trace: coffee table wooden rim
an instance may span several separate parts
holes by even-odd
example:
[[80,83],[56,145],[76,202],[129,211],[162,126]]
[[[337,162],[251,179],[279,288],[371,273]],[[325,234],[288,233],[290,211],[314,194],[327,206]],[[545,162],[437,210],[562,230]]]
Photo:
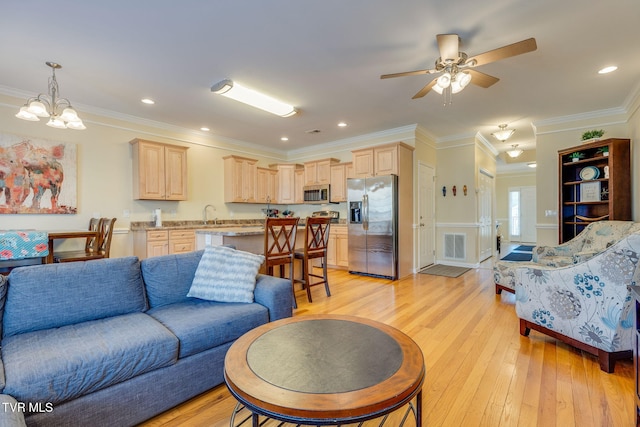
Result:
[[[263,325],[245,334],[232,345],[225,358],[225,380],[230,391],[240,402],[253,412],[284,421],[314,424],[338,424],[342,422],[355,422],[373,418],[392,412],[412,400],[421,390],[425,375],[424,358],[418,345],[404,333],[388,325],[368,319],[353,316],[339,315],[310,315],[283,319]],[[248,349],[257,338],[269,331],[287,324],[304,321],[325,319],[350,321],[372,326],[388,334],[398,343],[403,353],[403,361],[397,372],[389,378],[376,385],[359,390],[333,394],[317,393],[303,393],[278,387],[265,381],[254,373],[248,365],[246,357]]]

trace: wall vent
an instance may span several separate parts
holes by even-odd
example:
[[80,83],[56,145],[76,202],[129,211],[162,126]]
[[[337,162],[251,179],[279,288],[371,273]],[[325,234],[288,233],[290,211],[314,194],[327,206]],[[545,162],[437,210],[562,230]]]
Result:
[[462,260],[466,260],[466,255],[465,251],[466,247],[466,234],[460,233],[444,233],[444,258],[449,259]]

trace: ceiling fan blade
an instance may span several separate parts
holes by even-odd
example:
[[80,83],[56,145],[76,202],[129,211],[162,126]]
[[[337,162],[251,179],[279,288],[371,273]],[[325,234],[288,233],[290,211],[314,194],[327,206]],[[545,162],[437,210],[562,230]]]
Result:
[[399,77],[404,76],[411,76],[415,75],[432,74],[438,72],[437,70],[433,69],[426,69],[424,70],[420,70],[405,72],[396,73],[381,75],[380,78],[383,79]]
[[423,97],[427,94],[436,83],[438,79],[433,79],[431,82],[426,85],[418,92],[411,99],[415,99]]
[[454,62],[458,61],[459,55],[459,49],[460,39],[457,34],[438,34],[436,37],[439,48],[441,61],[445,61],[450,60]]
[[470,82],[481,87],[487,88],[499,81],[499,78],[494,77],[490,75],[483,73],[473,69],[466,69],[465,72],[468,72],[472,78]]
[[531,38],[518,42],[489,51],[483,53],[467,59],[466,63],[470,63],[472,60],[476,62],[474,66],[479,66],[514,56],[534,51],[537,49],[537,46],[535,38]]

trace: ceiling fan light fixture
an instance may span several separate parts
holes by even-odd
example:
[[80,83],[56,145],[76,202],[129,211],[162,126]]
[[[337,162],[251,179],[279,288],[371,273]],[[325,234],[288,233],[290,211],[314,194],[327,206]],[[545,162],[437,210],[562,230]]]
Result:
[[522,149],[518,149],[518,144],[514,144],[513,146],[512,144],[512,149],[507,151],[507,154],[512,158],[516,158],[522,154],[523,152],[523,150]]
[[440,88],[445,89],[450,86],[451,82],[451,74],[448,72],[444,72],[437,80],[437,84]]
[[515,132],[515,129],[506,129],[508,125],[504,124],[500,124],[502,125],[499,125],[500,130],[495,132],[490,135],[494,136],[497,139],[502,142],[504,142],[510,138]]
[[210,91],[224,96],[282,117],[289,117],[297,113],[297,110],[292,106],[269,96],[240,85],[230,79],[226,79],[212,86]]

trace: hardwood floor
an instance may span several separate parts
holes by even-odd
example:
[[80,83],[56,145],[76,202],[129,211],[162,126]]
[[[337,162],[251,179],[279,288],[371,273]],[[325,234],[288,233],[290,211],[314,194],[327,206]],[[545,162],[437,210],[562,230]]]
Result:
[[[331,297],[326,297],[321,287],[312,288],[314,303],[308,303],[304,291],[297,291],[298,307],[293,316],[328,313],[357,315],[386,323],[403,331],[419,344],[424,354],[427,374],[423,390],[423,414],[425,426],[635,426],[634,376],[632,360],[618,361],[613,374],[601,372],[596,358],[534,331],[529,338],[520,336],[513,295],[504,292],[500,297],[495,294],[490,260],[457,278],[417,274],[396,282],[360,276],[334,270],[330,272]],[[227,426],[236,401],[222,385],[142,424],[147,427],[164,426]],[[387,425],[392,427],[399,423],[391,419]],[[368,421],[367,426],[379,425]]]

